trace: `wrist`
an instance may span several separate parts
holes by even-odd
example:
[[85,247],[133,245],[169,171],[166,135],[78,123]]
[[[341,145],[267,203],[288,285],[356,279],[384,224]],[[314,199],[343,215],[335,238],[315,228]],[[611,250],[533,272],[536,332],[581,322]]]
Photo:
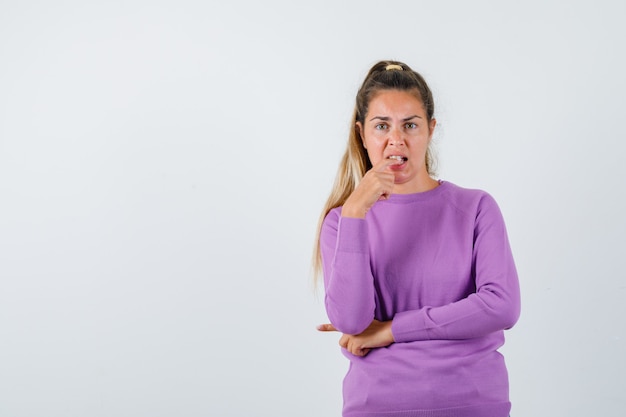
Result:
[[395,343],[395,338],[393,334],[392,327],[393,320],[388,320],[390,321],[385,322],[385,330],[387,334],[388,340],[390,340],[391,343]]
[[366,210],[364,210],[348,203],[342,206],[341,215],[343,217],[355,218],[359,218],[363,219],[365,218]]

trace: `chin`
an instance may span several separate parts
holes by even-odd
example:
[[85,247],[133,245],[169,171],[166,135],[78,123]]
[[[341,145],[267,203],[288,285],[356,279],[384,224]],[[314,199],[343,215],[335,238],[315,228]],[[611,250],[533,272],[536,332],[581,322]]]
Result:
[[398,185],[402,185],[407,183],[410,182],[410,178],[408,178],[405,176],[398,176],[396,175],[394,182],[394,184]]

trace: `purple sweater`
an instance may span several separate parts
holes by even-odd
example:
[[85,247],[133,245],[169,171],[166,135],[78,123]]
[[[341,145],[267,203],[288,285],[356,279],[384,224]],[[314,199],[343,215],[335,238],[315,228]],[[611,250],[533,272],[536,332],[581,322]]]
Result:
[[320,238],[324,273],[326,309],[331,323],[343,333],[357,334],[366,329],[373,319],[384,321],[393,320],[392,327],[395,343],[385,348],[373,349],[366,357],[357,357],[344,350],[344,355],[351,361],[345,380],[343,417],[507,417],[510,410],[507,372],[503,357],[497,350],[504,342],[503,330],[512,327],[519,317],[520,306],[519,283],[502,216],[494,199],[484,191],[464,189],[448,182],[442,182],[437,188],[423,193],[391,195],[388,200],[376,202],[364,219],[341,218],[341,208],[332,209],[324,221]]

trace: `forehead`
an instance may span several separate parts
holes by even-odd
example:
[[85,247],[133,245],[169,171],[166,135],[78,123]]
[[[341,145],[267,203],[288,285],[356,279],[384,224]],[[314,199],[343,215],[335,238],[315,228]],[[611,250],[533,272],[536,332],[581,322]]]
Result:
[[417,115],[426,118],[426,113],[422,101],[417,91],[389,90],[381,90],[374,94],[369,102],[367,116],[392,116],[405,117],[411,115]]

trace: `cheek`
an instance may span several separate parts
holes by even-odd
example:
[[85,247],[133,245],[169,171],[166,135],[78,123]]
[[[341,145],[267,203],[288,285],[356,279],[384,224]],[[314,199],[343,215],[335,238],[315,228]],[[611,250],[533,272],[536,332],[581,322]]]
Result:
[[370,161],[372,165],[376,165],[376,164],[382,157],[379,152],[377,152],[370,148],[367,148],[367,154]]
[[384,146],[380,140],[376,140],[376,137],[372,138],[371,136],[368,136],[368,140],[364,141],[364,145],[367,151],[370,158],[376,156],[376,154],[381,153],[384,151]]

